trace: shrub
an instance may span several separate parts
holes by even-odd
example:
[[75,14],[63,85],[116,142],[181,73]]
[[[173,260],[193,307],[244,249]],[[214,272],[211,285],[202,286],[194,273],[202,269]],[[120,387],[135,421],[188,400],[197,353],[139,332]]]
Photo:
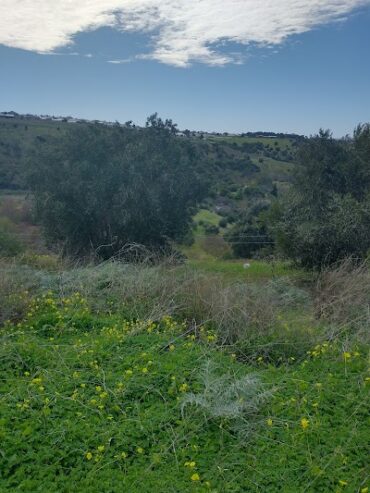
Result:
[[220,369],[210,360],[206,362],[200,377],[203,389],[200,393],[187,393],[182,400],[182,413],[189,406],[194,406],[204,413],[207,418],[220,419],[225,419],[232,422],[237,429],[246,435],[255,429],[261,408],[265,404],[272,394],[272,390],[266,390],[265,386],[257,375],[253,374],[249,374],[238,379],[236,376],[228,373],[219,375]]
[[148,119],[147,128],[140,130],[118,126],[109,129],[103,126],[82,126],[68,133],[52,145],[47,142],[38,144],[38,150],[30,161],[28,168],[28,183],[34,194],[36,214],[50,245],[60,244],[66,253],[79,257],[93,254],[105,259],[118,255],[127,244],[138,243],[154,250],[170,248],[171,240],[181,240],[189,230],[195,205],[202,198],[205,187],[197,170],[197,152],[191,141],[176,139],[176,129],[171,121],[164,121],[154,115]]
[[320,269],[351,256],[355,256],[364,259],[370,247],[370,199],[369,195],[370,177],[369,169],[370,157],[370,125],[363,125],[355,131],[353,140],[340,141],[333,139],[330,133],[322,131],[316,136],[306,141],[299,153],[299,171],[296,175],[292,191],[271,209],[270,220],[271,228],[279,249],[287,256],[303,267]]
[[331,337],[340,333],[346,333],[368,341],[369,337],[368,329],[370,322],[370,275],[368,263],[359,263],[355,260],[350,258],[338,264],[330,269],[327,269],[320,274],[316,285],[314,302],[317,317],[322,319],[330,324]]

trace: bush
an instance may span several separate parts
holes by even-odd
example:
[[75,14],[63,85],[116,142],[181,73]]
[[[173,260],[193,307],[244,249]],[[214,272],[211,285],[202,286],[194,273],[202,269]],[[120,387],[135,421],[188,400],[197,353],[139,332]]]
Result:
[[210,360],[205,363],[200,379],[201,378],[203,390],[197,394],[193,393],[186,394],[182,400],[182,413],[189,406],[194,406],[197,408],[209,418],[219,420],[225,419],[232,423],[235,429],[247,436],[254,431],[260,418],[260,413],[263,406],[272,395],[272,391],[267,390],[257,375],[253,374],[246,375],[238,379],[233,375],[227,373],[219,375],[220,369]]
[[217,235],[219,232],[219,227],[215,225],[209,224],[205,224],[204,229],[206,234],[215,235]]
[[295,183],[289,194],[273,206],[269,217],[270,227],[280,251],[303,267],[321,269],[349,256],[354,256],[364,259],[370,247],[370,175],[369,171],[370,157],[370,125],[364,125],[355,131],[353,140],[339,141],[333,139],[329,132],[322,131],[316,136],[308,140],[300,149],[299,156],[300,171],[295,178]]
[[344,333],[368,342],[369,338],[369,333],[368,329],[370,322],[370,274],[368,262],[360,263],[353,259],[347,259],[330,269],[323,270],[318,279],[315,291],[315,308],[316,316],[330,324],[330,331],[331,337]]
[[66,253],[80,257],[92,254],[105,259],[118,255],[127,244],[137,243],[153,250],[169,249],[172,240],[180,241],[190,228],[195,206],[203,195],[204,185],[197,170],[197,152],[191,141],[176,138],[176,129],[171,121],[163,121],[155,115],[148,119],[147,128],[138,131],[132,128],[93,126],[81,126],[50,146],[49,142],[39,143],[37,152],[30,161],[28,168],[28,183],[34,193],[36,213],[49,243],[61,245]]

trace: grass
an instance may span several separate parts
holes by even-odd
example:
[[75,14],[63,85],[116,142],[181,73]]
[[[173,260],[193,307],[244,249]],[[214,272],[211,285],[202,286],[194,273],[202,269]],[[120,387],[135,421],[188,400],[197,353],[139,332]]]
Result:
[[222,217],[214,212],[206,209],[200,209],[193,219],[197,222],[202,221],[207,224],[215,226],[219,226],[219,222]]
[[[185,323],[166,317],[156,322],[124,319],[112,312],[94,313],[79,293],[65,297],[47,293],[33,300],[23,321],[5,325],[1,332],[1,401],[1,466],[0,491],[87,492],[115,491],[146,492],[154,491],[211,492],[297,492],[358,492],[366,489],[366,454],[368,394],[365,387],[367,366],[365,347],[345,347],[338,343],[327,343],[314,347],[303,359],[278,366],[271,365],[261,356],[254,365],[241,365],[230,350],[219,348],[215,334],[210,330],[194,331]],[[217,399],[217,392],[222,396],[231,383],[235,387],[257,374],[264,391],[271,393],[251,411],[239,405],[237,414],[219,412],[225,399]],[[191,394],[198,396],[217,385],[218,391],[211,393],[213,413],[191,404]],[[204,386],[204,361],[212,362],[220,378]]]
[[250,261],[250,266],[247,268],[243,267],[245,262],[241,259],[232,261],[230,260],[221,260],[213,258],[201,259],[189,260],[189,265],[198,270],[208,272],[219,273],[229,278],[240,279],[251,281],[271,279],[275,277],[287,276],[291,276],[295,274],[301,274],[290,265],[289,263],[281,261],[270,262],[255,260]]

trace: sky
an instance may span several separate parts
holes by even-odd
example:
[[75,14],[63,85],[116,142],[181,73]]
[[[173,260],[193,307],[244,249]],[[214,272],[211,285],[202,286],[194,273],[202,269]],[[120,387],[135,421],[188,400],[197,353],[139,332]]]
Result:
[[370,0],[234,0],[57,0],[0,0],[0,111],[58,115],[123,122],[131,120],[140,125],[144,123],[147,116],[155,112],[164,118],[171,118],[183,129],[236,132],[259,131],[291,132],[308,135],[329,127],[337,137],[350,133],[358,123],[370,121]]

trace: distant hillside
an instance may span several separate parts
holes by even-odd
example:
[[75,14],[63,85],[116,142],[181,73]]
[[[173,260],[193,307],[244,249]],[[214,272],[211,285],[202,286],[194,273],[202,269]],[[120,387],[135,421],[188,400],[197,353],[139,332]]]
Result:
[[[178,133],[179,138],[192,140],[202,156],[199,168],[210,184],[208,196],[201,205],[201,209],[210,211],[220,221],[208,221],[208,214],[194,217],[197,229],[205,234],[218,234],[221,226],[221,231],[237,220],[240,212],[255,204],[270,200],[275,195],[284,191],[289,186],[295,166],[295,152],[304,137],[296,135],[287,135],[268,132],[245,133],[236,135],[186,131]],[[24,172],[29,154],[33,147],[46,142],[51,145],[67,131],[72,131],[82,125],[102,125],[109,127],[116,124],[111,122],[89,121],[66,117],[19,115],[13,112],[0,113],[0,193],[7,191],[20,192],[25,190]],[[129,122],[121,126],[128,131],[140,131],[140,127],[136,127]]]

